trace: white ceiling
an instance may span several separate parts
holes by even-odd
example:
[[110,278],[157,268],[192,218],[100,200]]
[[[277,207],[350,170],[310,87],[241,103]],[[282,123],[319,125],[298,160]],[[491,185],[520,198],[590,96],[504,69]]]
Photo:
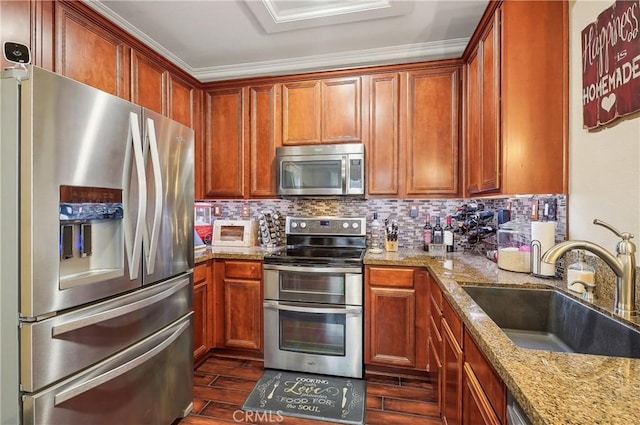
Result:
[[125,29],[202,82],[266,75],[277,75],[362,66],[412,62],[460,57],[489,0],[201,0],[161,1],[145,0],[84,0],[87,4]]

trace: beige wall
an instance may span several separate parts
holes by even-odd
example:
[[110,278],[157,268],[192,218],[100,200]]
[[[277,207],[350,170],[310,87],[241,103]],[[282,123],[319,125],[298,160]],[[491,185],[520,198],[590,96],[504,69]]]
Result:
[[568,214],[569,239],[586,239],[602,245],[608,249],[613,250],[618,239],[608,230],[592,224],[593,218],[599,218],[611,224],[619,230],[634,233],[636,245],[640,246],[640,114],[636,113],[630,118],[617,121],[600,131],[590,132],[582,128],[582,116],[581,31],[589,23],[595,20],[600,13],[613,4],[613,0],[578,0],[570,2],[569,10],[570,26],[570,45],[569,154],[569,181]]

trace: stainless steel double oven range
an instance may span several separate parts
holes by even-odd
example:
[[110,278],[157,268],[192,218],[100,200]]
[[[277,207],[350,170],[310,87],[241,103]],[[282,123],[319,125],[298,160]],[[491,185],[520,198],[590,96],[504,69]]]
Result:
[[268,368],[359,378],[363,377],[363,260],[365,252],[366,230],[366,218],[338,217],[286,217],[287,250],[277,251],[265,256],[264,273],[264,366]]

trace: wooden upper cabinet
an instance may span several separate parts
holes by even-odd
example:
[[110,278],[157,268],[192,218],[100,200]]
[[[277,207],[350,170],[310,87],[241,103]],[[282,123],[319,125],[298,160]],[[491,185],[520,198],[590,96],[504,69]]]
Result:
[[280,113],[279,84],[252,86],[248,87],[249,109],[249,123],[248,134],[250,157],[250,181],[249,196],[254,197],[276,197],[276,174],[274,161],[276,148],[282,144],[279,117]]
[[243,197],[245,193],[245,154],[247,150],[245,146],[244,127],[245,123],[244,90],[240,87],[205,91],[205,113],[204,166],[204,195],[209,198],[222,197]]
[[498,190],[500,186],[500,135],[499,104],[500,100],[499,65],[499,12],[495,17],[482,36],[476,49],[469,58],[466,68],[467,86],[466,85],[467,110],[466,169],[466,189],[469,194],[479,194]]
[[407,72],[406,112],[405,169],[406,188],[404,193],[408,196],[453,196],[458,194],[459,113],[459,67],[447,67]]
[[372,75],[363,79],[368,86],[368,140],[366,148],[367,166],[367,183],[369,195],[380,195],[395,196],[399,195],[399,154],[400,150],[399,135],[399,109],[400,79],[398,73],[386,73]]
[[362,142],[361,99],[361,87],[360,76],[331,79],[288,82],[282,83],[282,145],[290,145],[353,142]]
[[360,77],[349,77],[324,80],[322,80],[322,117],[321,121],[322,125],[322,143],[357,142],[362,141],[361,128],[361,86]]
[[502,24],[502,73],[501,77],[502,111],[502,138],[503,142],[502,163],[502,192],[507,194],[528,193],[567,193],[568,187],[568,34],[568,1],[508,1],[501,4]]
[[506,1],[499,4],[491,3],[474,36],[477,41],[470,47],[470,55],[466,57],[467,94],[465,155],[466,167],[465,190],[470,195],[500,193],[505,195],[526,194],[568,193],[568,3],[561,1]]
[[132,68],[131,91],[132,102],[163,115],[167,115],[166,106],[166,96],[165,98],[168,72],[151,59],[133,50],[131,57]]
[[94,24],[63,3],[55,2],[56,18],[56,49],[55,72],[56,72],[125,99],[130,99],[129,81],[130,47],[123,41],[110,32]]
[[197,91],[193,85],[175,76],[170,74],[168,80],[168,116],[172,119],[180,123],[193,129],[196,127],[196,106],[197,102],[196,95]]
[[321,88],[320,81],[315,81],[290,82],[282,84],[282,143],[285,145],[312,144],[321,142]]

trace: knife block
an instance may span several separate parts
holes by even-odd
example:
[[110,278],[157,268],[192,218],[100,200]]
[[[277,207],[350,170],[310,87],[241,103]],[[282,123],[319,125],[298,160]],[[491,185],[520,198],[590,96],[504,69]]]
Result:
[[388,252],[397,252],[398,250],[398,241],[396,240],[391,241],[387,239],[386,234],[385,236],[385,250]]

